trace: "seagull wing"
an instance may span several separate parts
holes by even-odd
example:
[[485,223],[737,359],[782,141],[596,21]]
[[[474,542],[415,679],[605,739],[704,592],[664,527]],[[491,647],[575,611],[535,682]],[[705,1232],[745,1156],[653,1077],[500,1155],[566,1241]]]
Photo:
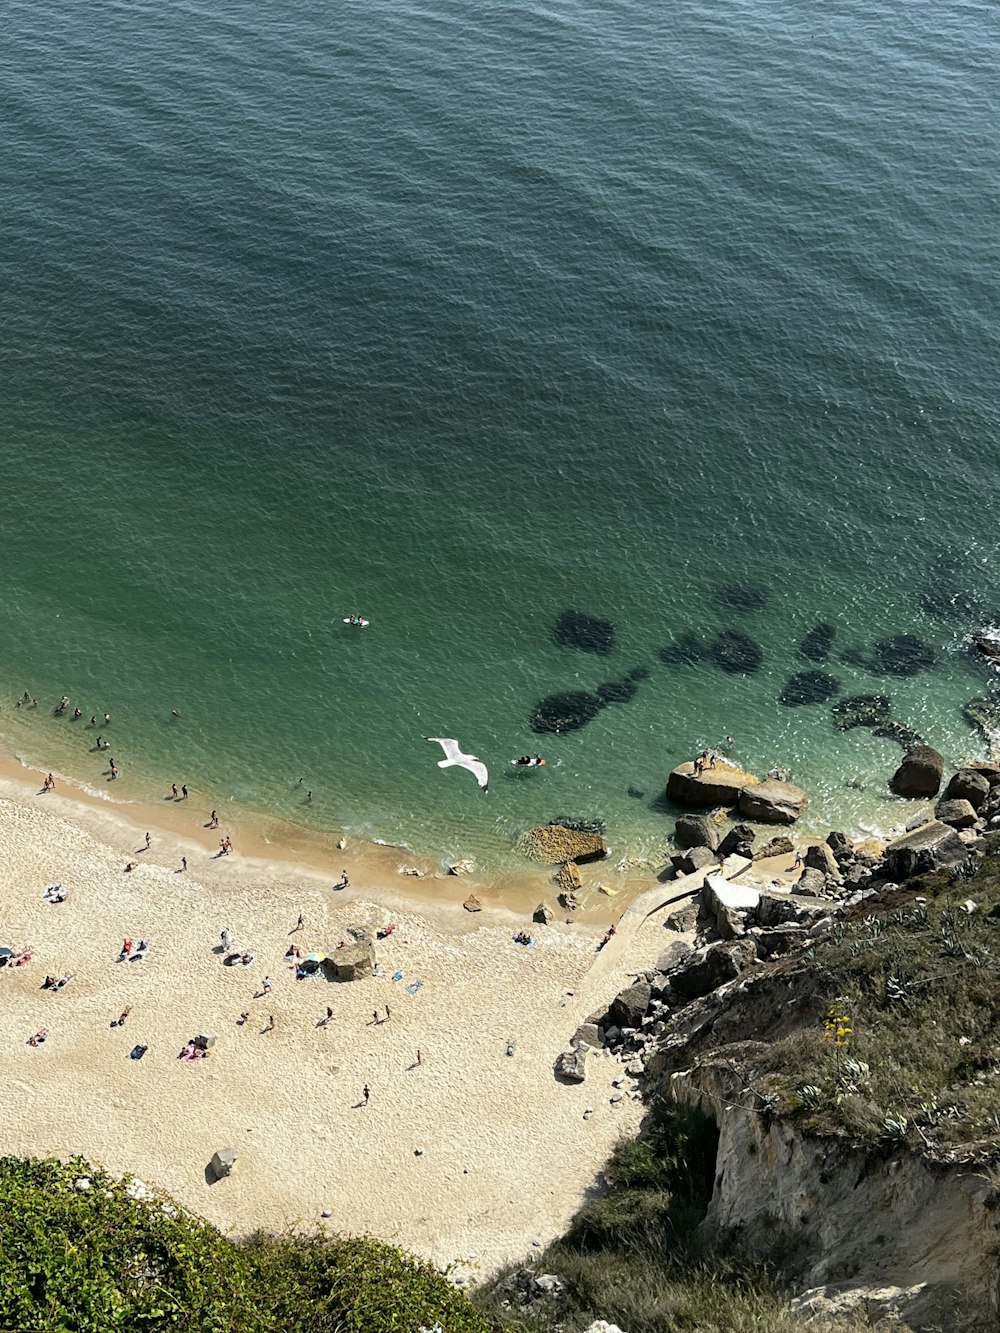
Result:
[[457,740],[450,738],[425,737],[425,739],[441,745],[446,757],[437,763],[439,767],[461,766],[469,770],[476,778],[479,785],[484,791],[488,790],[489,777],[487,767],[475,756],[466,754],[461,750]]
[[484,792],[488,791],[489,779],[487,766],[481,761],[474,757],[470,757],[469,761],[465,763],[461,766],[465,767],[475,776],[480,787]]

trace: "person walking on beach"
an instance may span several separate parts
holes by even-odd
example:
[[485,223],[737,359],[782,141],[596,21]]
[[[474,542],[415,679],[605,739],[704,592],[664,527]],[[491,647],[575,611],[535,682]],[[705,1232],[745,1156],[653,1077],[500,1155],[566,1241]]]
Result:
[[386,1005],[385,1021],[389,1021],[391,1017],[391,1013],[390,1009],[388,1005]]
[[366,1108],[369,1103],[370,1095],[370,1089],[366,1082],[363,1088],[362,1093],[364,1101]]
[[187,785],[182,785],[181,792],[182,790],[182,799],[186,800],[189,794]]
[[106,712],[104,715],[104,722],[106,726],[110,724],[111,719],[109,713]]
[[187,870],[187,861],[186,856],[182,856],[181,861],[181,871],[184,872]]
[[248,1021],[250,1016],[248,1011],[243,1011],[240,1015],[237,1021],[237,1025],[243,1026]]
[[416,1054],[416,1064],[418,1067],[422,1066],[422,1053],[420,1049],[417,1049]]
[[177,800],[178,794],[178,789],[176,783],[174,783],[171,788],[172,794],[173,799]]
[[272,987],[272,983],[269,976],[265,976],[262,981],[262,988],[261,995],[264,996],[268,995],[271,991]]
[[97,723],[97,718],[96,714],[91,717],[89,726],[96,727]]
[[149,850],[151,846],[151,834],[147,831],[145,835],[145,846],[146,850]]
[[792,868],[792,870],[799,869],[803,864],[803,857],[800,849],[795,851],[796,852]]
[[220,851],[219,855],[228,855],[228,849],[226,843],[226,839],[224,838],[220,840]]
[[118,774],[118,768],[113,758],[109,758],[110,779],[113,780],[117,778]]
[[333,1010],[331,1006],[327,1006],[326,1011],[326,1022],[332,1021],[333,1016]]
[[127,1006],[122,1012],[117,1020],[115,1025],[121,1027],[125,1025],[126,1020],[131,1012],[132,1006]]
[[273,1031],[275,1026],[275,1021],[272,1013],[269,1017],[267,1025],[263,1031],[268,1032]]
[[43,783],[43,790],[47,792],[55,789],[55,781],[52,773],[49,772]]

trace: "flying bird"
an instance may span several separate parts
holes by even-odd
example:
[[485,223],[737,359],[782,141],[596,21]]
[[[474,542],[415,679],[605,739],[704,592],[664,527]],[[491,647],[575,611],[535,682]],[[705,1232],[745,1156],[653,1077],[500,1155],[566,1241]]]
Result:
[[453,766],[458,766],[466,768],[475,776],[480,787],[484,792],[488,792],[489,777],[486,765],[475,756],[463,753],[460,749],[457,740],[448,738],[427,737],[423,739],[440,744],[446,757],[437,764],[442,768]]

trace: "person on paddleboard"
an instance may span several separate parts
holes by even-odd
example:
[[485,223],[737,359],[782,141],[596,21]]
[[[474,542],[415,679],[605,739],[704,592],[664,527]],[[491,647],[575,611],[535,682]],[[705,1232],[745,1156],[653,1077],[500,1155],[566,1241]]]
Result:
[[523,767],[533,767],[544,766],[547,760],[536,754],[535,756],[525,755],[511,761],[514,766]]

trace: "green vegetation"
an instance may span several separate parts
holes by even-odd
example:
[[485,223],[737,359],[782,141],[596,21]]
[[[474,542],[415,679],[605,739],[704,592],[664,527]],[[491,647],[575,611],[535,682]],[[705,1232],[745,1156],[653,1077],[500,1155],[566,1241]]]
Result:
[[[516,1275],[521,1265],[511,1266],[474,1295],[485,1312],[503,1322],[510,1333],[582,1333],[595,1319],[604,1318],[630,1333],[803,1333],[806,1321],[790,1312],[788,1297],[769,1272],[708,1259],[700,1253],[696,1232],[711,1196],[718,1136],[713,1122],[695,1111],[658,1100],[652,1107],[644,1138],[620,1142],[606,1167],[603,1193],[580,1208],[566,1235],[530,1262],[533,1270],[561,1278],[566,1292],[523,1305],[517,1293]],[[862,1323],[817,1321],[808,1323],[809,1333],[833,1333],[868,1326]]]
[[[59,1333],[159,1332],[163,1330],[197,1330],[202,1333],[413,1333],[439,1322],[445,1333],[490,1333],[491,1323],[435,1269],[377,1240],[290,1236],[279,1238],[258,1235],[244,1243],[234,1242],[164,1199],[133,1199],[124,1182],[93,1171],[81,1159],[68,1163],[0,1158],[0,1320],[4,1327]],[[87,1176],[91,1187],[78,1191],[73,1181]]]
[[796,1030],[753,1056],[752,1086],[766,1098],[771,1112],[796,1115],[806,1132],[841,1135],[862,1143],[907,1144],[926,1155],[992,1161],[1000,1158],[1000,1062],[995,1035],[1000,1012],[1000,860],[990,855],[973,876],[943,872],[918,880],[840,925],[808,954],[786,960],[775,969],[775,982],[798,988],[806,981],[812,991]]

